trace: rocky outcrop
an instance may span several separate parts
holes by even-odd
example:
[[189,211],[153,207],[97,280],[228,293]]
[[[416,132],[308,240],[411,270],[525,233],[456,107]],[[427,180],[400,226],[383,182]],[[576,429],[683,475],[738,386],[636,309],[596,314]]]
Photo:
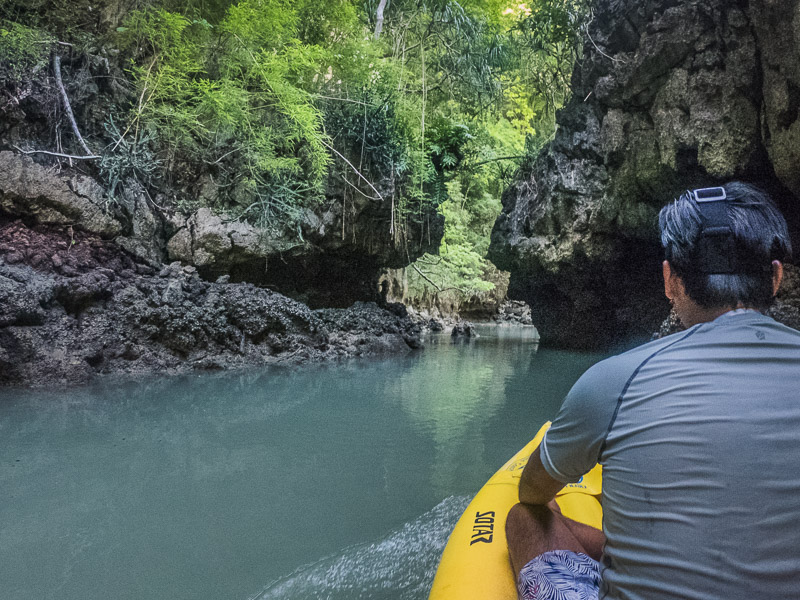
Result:
[[[439,245],[444,225],[434,208],[396,224],[393,181],[379,182],[382,198],[362,197],[345,185],[343,173],[332,168],[325,200],[301,210],[292,226],[259,227],[226,214],[206,166],[200,165],[185,185],[143,178],[115,164],[112,151],[96,162],[58,158],[31,149],[59,149],[61,125],[53,120],[60,104],[47,67],[42,67],[19,89],[5,90],[0,99],[0,383],[44,385],[54,382],[82,383],[97,373],[175,373],[189,370],[281,364],[403,352],[420,347],[419,326],[400,314],[367,301],[378,300],[377,280],[383,267],[398,267]],[[62,76],[80,128],[91,148],[111,148],[106,127],[111,106],[121,106],[133,101],[118,83],[113,59],[76,52],[62,62]],[[318,315],[314,307],[335,307]]]
[[494,228],[489,257],[499,268],[511,271],[509,296],[528,301],[544,341],[576,346],[600,346],[631,335],[648,335],[668,313],[660,282],[660,253],[655,220],[660,207],[687,188],[711,185],[734,178],[755,182],[772,192],[796,232],[800,216],[800,112],[800,0],[759,0],[728,2],[721,0],[595,0],[582,60],[575,67],[572,99],[559,115],[556,136],[534,161],[522,168],[515,183],[503,195],[503,211]]
[[32,158],[6,151],[0,153],[0,210],[11,217],[22,217],[32,223],[67,226],[77,226],[106,238],[117,236],[122,232],[122,225],[106,208],[111,202],[101,186],[92,178],[78,174],[64,175],[55,167],[46,167],[34,162]]
[[329,343],[343,349],[350,356],[373,355],[386,355],[407,352],[409,348],[422,348],[420,336],[421,330],[418,324],[404,316],[399,316],[394,312],[381,308],[375,303],[357,302],[346,309],[320,309],[313,312],[320,319],[329,332]]
[[269,238],[267,232],[241,221],[227,221],[208,208],[201,208],[187,218],[178,217],[180,224],[178,231],[169,239],[167,246],[169,259],[192,265],[209,274],[210,277],[227,274],[239,264],[255,261],[264,262],[265,258],[280,248],[276,241]]
[[749,12],[758,46],[761,71],[764,108],[763,136],[771,164],[777,177],[796,197],[800,196],[800,121],[798,113],[800,109],[800,3],[795,0],[752,0]]
[[471,339],[479,336],[473,323],[460,320],[456,322],[451,331],[451,339]]
[[494,284],[494,288],[487,291],[475,291],[467,294],[458,289],[448,289],[437,291],[427,287],[416,293],[409,289],[409,276],[414,274],[413,267],[384,270],[379,279],[379,285],[382,297],[388,301],[404,304],[412,310],[427,319],[443,320],[449,323],[453,323],[462,318],[474,321],[495,321],[502,311],[507,295],[510,275],[506,272],[497,270],[491,263],[487,263],[482,274],[483,280]]
[[525,302],[521,301],[508,300],[501,304],[497,313],[492,320],[501,324],[526,325],[533,325],[531,309]]
[[145,192],[133,182],[119,195],[113,199],[95,179],[71,169],[62,169],[56,165],[48,166],[37,163],[30,157],[7,151],[0,151],[0,215],[13,218],[19,218],[32,225],[53,225],[69,231],[79,230],[95,234],[105,239],[112,239],[124,249],[152,264],[159,264],[165,257],[164,226],[160,215],[153,208],[153,203],[147,199]]
[[389,231],[391,207],[385,203],[348,201],[346,208],[333,197],[327,205],[305,211],[299,233],[258,227],[239,219],[231,219],[204,206],[187,215],[159,207],[135,181],[128,181],[122,190],[112,198],[94,178],[67,167],[47,166],[19,153],[0,150],[0,215],[21,219],[32,225],[51,225],[82,230],[116,242],[120,247],[154,265],[175,260],[196,267],[201,277],[211,280],[228,273],[234,282],[248,282],[270,287],[316,306],[346,307],[356,301],[377,299],[378,281],[383,268],[403,266],[423,252],[437,248],[443,232],[441,215],[431,215],[424,223],[409,227],[406,240],[396,239]]
[[209,282],[200,278],[195,267],[176,263],[156,269],[111,242],[78,230],[71,235],[55,228],[29,228],[18,221],[0,225],[0,383],[27,385],[85,382],[96,374],[177,373],[195,369],[218,369],[270,364],[292,364],[330,359],[404,352],[420,346],[420,329],[414,323],[370,303],[344,310],[315,311],[276,292],[243,283]]
[[[200,208],[188,217],[172,216],[170,222],[176,230],[167,243],[168,258],[196,266],[203,277],[211,280],[228,273],[235,282],[247,281],[275,289],[315,307],[346,307],[357,301],[378,299],[379,280],[384,269],[404,266],[425,252],[430,252],[437,248],[443,234],[443,220],[441,215],[431,213],[421,223],[408,225],[404,238],[390,232],[392,200],[378,201],[356,197],[332,183],[329,189],[328,200],[324,205],[303,211],[298,233],[257,227],[238,219],[230,219],[207,208]],[[391,197],[391,189],[385,188],[387,198]]]
[[[178,260],[197,268],[201,277],[212,280],[227,273],[233,282],[248,282],[284,293],[315,307],[346,307],[359,300],[368,301],[377,299],[377,282],[382,269],[403,267],[424,253],[437,251],[443,232],[443,219],[432,204],[408,209],[400,205],[404,181],[385,164],[362,168],[376,189],[367,193],[351,181],[356,177],[343,155],[358,150],[339,146],[333,158],[323,198],[292,200],[277,214],[247,203],[218,181],[218,165],[202,161],[177,163],[169,177],[144,176],[139,171],[153,166],[157,156],[145,153],[134,160],[117,148],[121,140],[108,116],[137,101],[119,81],[126,80],[116,52],[109,48],[93,48],[94,54],[72,52],[62,60],[62,77],[80,130],[92,149],[103,155],[100,160],[71,160],[32,151],[59,148],[64,124],[54,120],[61,107],[50,67],[41,66],[24,81],[0,92],[0,217],[20,218],[29,224],[47,224],[79,228],[117,242],[121,247],[153,264]],[[103,23],[110,24],[131,2],[104,1],[94,8],[103,10]],[[236,158],[232,155],[226,169],[237,171]],[[266,205],[283,203],[280,199],[262,198]],[[71,131],[64,138],[65,145],[75,141]],[[260,219],[255,216],[258,209],[266,212]]]

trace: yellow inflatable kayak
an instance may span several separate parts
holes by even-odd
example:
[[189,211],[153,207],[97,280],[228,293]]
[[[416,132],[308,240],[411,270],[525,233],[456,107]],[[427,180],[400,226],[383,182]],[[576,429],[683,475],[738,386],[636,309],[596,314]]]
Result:
[[[532,452],[539,444],[549,426],[549,421],[540,430],[534,438],[489,479],[464,512],[451,534],[442,556],[428,600],[516,600],[517,594],[514,575],[511,568],[505,533],[506,514],[518,500],[518,487],[521,474]],[[577,483],[568,485],[557,495],[556,500],[563,514],[569,518],[598,528],[602,528],[602,511],[599,499],[601,491],[601,468],[597,466]]]

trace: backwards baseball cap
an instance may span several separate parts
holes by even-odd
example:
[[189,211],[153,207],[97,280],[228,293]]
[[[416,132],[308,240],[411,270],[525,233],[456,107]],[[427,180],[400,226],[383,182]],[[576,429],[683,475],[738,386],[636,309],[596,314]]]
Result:
[[701,217],[701,231],[697,254],[699,260],[696,266],[700,272],[707,274],[731,274],[739,271],[734,233],[730,225],[727,206],[727,195],[725,189],[721,187],[715,187],[692,190],[688,192],[691,199],[695,202]]
[[[700,217],[700,235],[690,261],[692,271],[704,274],[719,274],[752,273],[770,268],[764,264],[755,256],[738,247],[732,225],[728,209],[730,202],[725,189],[721,187],[688,190],[684,196],[694,203]],[[672,248],[668,245],[666,259],[672,261]]]

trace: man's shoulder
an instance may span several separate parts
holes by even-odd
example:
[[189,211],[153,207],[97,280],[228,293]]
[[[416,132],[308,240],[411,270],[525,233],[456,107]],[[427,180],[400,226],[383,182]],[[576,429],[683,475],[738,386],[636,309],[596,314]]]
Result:
[[607,358],[598,362],[587,370],[574,385],[571,393],[580,396],[587,396],[599,401],[605,401],[610,397],[616,398],[620,395],[642,366],[659,353],[691,336],[695,328],[691,328],[665,337],[648,342],[624,352]]
[[589,369],[584,375],[594,378],[599,377],[607,377],[611,374],[627,377],[631,375],[645,362],[663,350],[690,336],[696,327],[666,336],[645,343],[621,353],[602,360]]

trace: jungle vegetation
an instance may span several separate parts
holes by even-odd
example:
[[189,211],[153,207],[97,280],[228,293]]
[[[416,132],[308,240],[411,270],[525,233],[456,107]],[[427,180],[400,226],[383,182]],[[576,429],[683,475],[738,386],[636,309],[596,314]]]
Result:
[[377,199],[392,188],[392,233],[399,244],[409,223],[434,206],[445,218],[445,233],[438,256],[425,255],[408,270],[412,297],[452,290],[466,295],[492,288],[486,254],[491,228],[500,209],[500,195],[521,163],[533,156],[555,131],[555,112],[567,99],[572,66],[578,55],[578,34],[588,15],[584,0],[355,0],[131,0],[117,26],[106,32],[91,26],[91,5],[84,0],[5,0],[0,7],[0,88],[13,89],[26,77],[48,67],[50,57],[68,47],[70,52],[110,52],[121,67],[125,99],[105,110],[103,147],[94,147],[98,169],[113,195],[133,179],[146,189],[167,185],[177,189],[196,179],[198,171],[209,172],[216,193],[180,199],[187,211],[200,202],[260,225],[298,231],[304,209],[322,201],[334,178],[342,179],[360,194]]

